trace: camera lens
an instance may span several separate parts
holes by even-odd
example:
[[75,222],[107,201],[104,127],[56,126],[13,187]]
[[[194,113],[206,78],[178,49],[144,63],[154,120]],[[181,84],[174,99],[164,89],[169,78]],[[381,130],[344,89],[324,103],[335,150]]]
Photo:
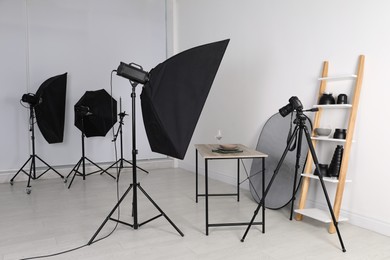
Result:
[[285,106],[279,109],[279,113],[280,113],[282,117],[286,117],[287,115],[293,111],[293,107],[290,103]]

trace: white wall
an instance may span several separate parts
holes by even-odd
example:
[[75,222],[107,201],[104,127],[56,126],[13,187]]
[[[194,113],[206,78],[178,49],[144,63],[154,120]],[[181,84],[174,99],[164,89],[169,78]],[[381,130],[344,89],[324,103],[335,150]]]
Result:
[[[355,142],[347,176],[354,181],[346,187],[342,210],[349,216],[350,222],[390,236],[390,208],[388,204],[390,176],[387,167],[389,140],[386,136],[390,126],[387,103],[390,98],[390,92],[386,78],[390,65],[390,17],[388,13],[390,2],[383,0],[366,1],[344,0],[315,1],[305,0],[287,1],[245,0],[241,1],[229,0],[175,0],[172,12],[175,16],[173,49],[178,52],[197,45],[227,38],[231,40],[196,129],[186,156],[179,166],[195,171],[193,143],[215,143],[214,137],[218,129],[222,130],[224,143],[241,143],[254,148],[263,125],[268,118],[288,102],[289,97],[297,95],[307,109],[315,103],[319,85],[318,80],[324,59],[330,61],[330,74],[355,73],[359,54],[366,55],[365,73],[355,133]],[[235,169],[234,163],[230,164],[214,162],[211,170],[214,177],[234,184]],[[322,193],[316,194],[312,190],[312,202],[324,206]],[[333,193],[335,187],[329,186],[329,192]]]
[[[143,66],[145,70],[149,70],[166,59],[166,49],[165,2],[157,0],[98,0],[94,1],[84,0],[1,0],[0,5],[0,30],[1,34],[0,47],[0,81],[2,92],[0,103],[1,129],[0,172],[12,172],[20,167],[29,155],[28,111],[19,104],[22,95],[28,92],[35,93],[41,83],[51,76],[68,72],[65,130],[63,144],[47,144],[36,126],[36,140],[37,154],[52,166],[76,164],[81,155],[81,133],[74,125],[74,105],[87,90],[106,89],[110,94],[110,72],[118,66],[120,61],[137,63]],[[113,132],[109,132],[106,137],[86,138],[86,156],[96,162],[114,162],[114,147],[111,141]],[[139,159],[166,157],[150,151],[143,125],[139,97],[142,87],[137,88],[137,147],[139,151]],[[130,82],[114,74],[112,94],[117,101],[122,97],[123,109],[129,114],[131,113]],[[124,152],[127,159],[131,159],[131,116],[125,117],[124,133]]]

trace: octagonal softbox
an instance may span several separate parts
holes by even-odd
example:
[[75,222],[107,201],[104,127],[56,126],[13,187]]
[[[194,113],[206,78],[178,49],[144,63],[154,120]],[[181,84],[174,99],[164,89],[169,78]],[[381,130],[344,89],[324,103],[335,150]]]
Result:
[[80,131],[84,132],[86,137],[105,136],[117,121],[117,103],[115,99],[110,96],[105,89],[102,89],[94,91],[86,91],[85,93],[75,105],[74,107],[75,111],[75,125]]

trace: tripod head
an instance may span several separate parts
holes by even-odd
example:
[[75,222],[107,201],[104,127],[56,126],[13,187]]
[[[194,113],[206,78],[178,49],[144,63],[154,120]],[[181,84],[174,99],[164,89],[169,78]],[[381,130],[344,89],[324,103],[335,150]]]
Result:
[[294,111],[296,112],[296,117],[294,121],[295,124],[305,124],[305,121],[307,117],[304,113],[305,112],[317,112],[319,108],[315,108],[304,110],[301,101],[296,96],[292,96],[289,100],[289,103],[283,107],[279,109],[279,113],[280,113],[282,117],[286,117],[289,114]]
[[289,100],[289,103],[283,107],[279,109],[279,113],[280,113],[282,117],[286,117],[289,114],[295,110],[298,112],[303,110],[303,106],[300,100],[296,96],[292,96]]

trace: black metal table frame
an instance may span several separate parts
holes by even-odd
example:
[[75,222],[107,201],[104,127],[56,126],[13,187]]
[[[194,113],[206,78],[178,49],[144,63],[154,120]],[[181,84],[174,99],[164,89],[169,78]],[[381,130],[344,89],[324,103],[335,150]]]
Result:
[[[198,176],[199,172],[198,163],[198,148],[195,152],[196,156],[196,203],[198,203],[198,197],[204,196],[205,200],[206,234],[207,236],[209,233],[209,227],[237,226],[245,225],[249,225],[251,222],[245,222],[223,223],[209,223],[209,209],[208,196],[237,196],[237,201],[239,202],[240,195],[239,188],[240,182],[239,178],[240,174],[240,160],[245,159],[262,159],[262,191],[262,197],[264,197],[265,185],[264,181],[265,179],[265,157],[250,157],[240,158],[239,156],[236,158],[205,158],[205,194],[199,194],[198,189],[198,183],[199,185]],[[237,159],[237,193],[227,193],[209,194],[208,189],[208,160],[228,160]],[[265,205],[262,205],[262,222],[253,222],[252,225],[262,225],[262,233],[265,233]]]

